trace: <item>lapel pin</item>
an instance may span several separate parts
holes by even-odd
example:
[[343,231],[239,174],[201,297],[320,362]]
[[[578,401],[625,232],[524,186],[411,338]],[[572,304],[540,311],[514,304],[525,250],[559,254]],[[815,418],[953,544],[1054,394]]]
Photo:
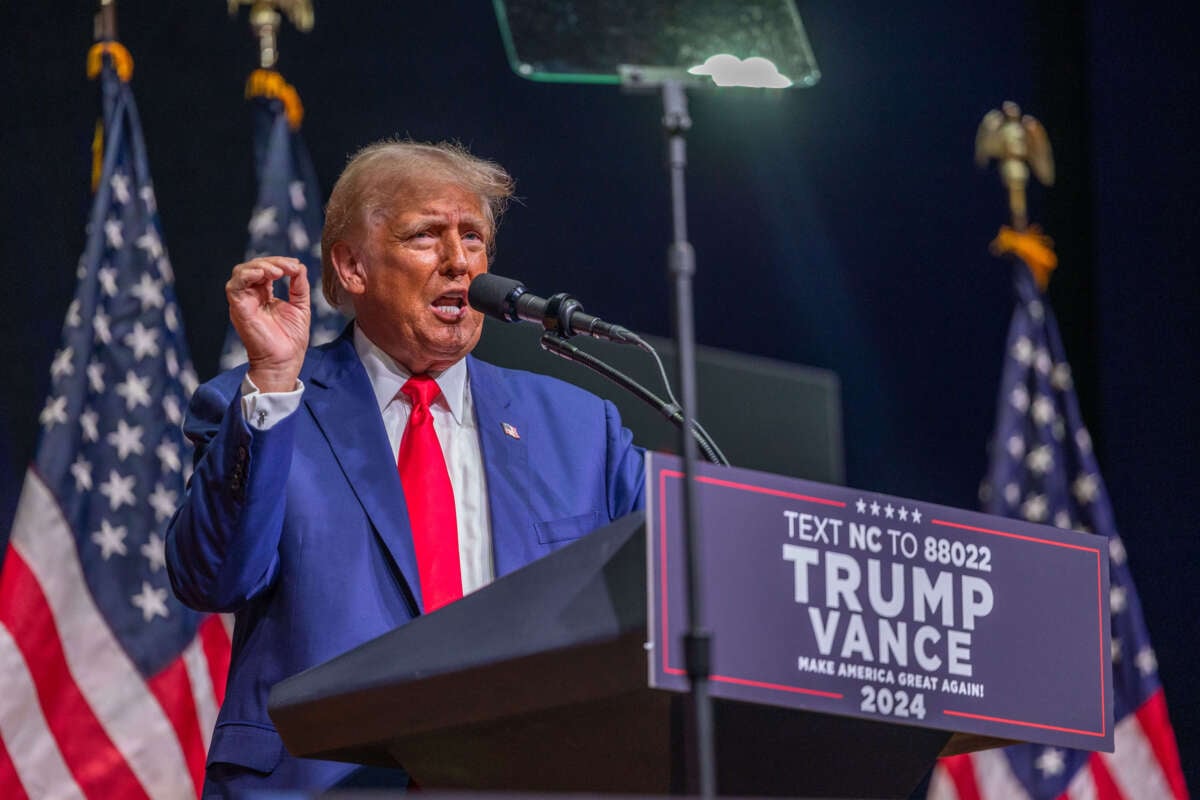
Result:
[[501,424],[505,434],[510,437],[517,440],[520,440],[520,435],[516,427],[509,423],[505,422]]

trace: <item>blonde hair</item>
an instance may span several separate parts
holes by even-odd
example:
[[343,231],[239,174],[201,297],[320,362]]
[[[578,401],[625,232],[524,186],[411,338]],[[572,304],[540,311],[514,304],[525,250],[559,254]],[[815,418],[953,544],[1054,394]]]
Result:
[[333,245],[348,238],[364,226],[373,213],[390,210],[397,196],[418,183],[447,183],[479,195],[489,229],[486,236],[489,255],[493,252],[496,227],[514,191],[514,180],[499,164],[473,156],[460,144],[448,142],[430,143],[384,139],[362,148],[349,161],[332,190],[326,209],[321,245],[322,271],[322,292],[331,306],[346,310],[339,280],[330,256]]

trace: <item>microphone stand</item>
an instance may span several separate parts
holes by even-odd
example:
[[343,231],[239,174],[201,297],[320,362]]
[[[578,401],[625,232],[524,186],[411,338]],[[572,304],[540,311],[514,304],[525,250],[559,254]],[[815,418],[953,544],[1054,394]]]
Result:
[[697,453],[695,439],[685,433],[693,426],[692,412],[696,404],[696,390],[692,280],[695,270],[694,250],[687,238],[685,182],[686,154],[686,134],[691,125],[684,85],[679,79],[666,79],[661,86],[664,114],[661,122],[667,136],[673,227],[673,240],[668,251],[668,270],[673,278],[675,309],[674,320],[678,351],[678,370],[684,422],[680,448],[683,456],[684,544],[687,565],[685,582],[689,625],[683,643],[687,673],[691,684],[695,718],[695,752],[700,796],[708,800],[716,795],[715,752],[715,735],[710,687],[711,632],[706,628],[705,606],[701,591],[703,573],[698,538],[696,499],[694,485]]
[[[687,431],[684,415],[680,406],[664,400],[629,376],[600,359],[576,346],[557,330],[546,330],[541,337],[540,344],[543,349],[586,367],[623,388],[647,403],[682,432]],[[730,466],[720,450],[699,425],[692,425],[691,436],[708,461],[725,466]]]

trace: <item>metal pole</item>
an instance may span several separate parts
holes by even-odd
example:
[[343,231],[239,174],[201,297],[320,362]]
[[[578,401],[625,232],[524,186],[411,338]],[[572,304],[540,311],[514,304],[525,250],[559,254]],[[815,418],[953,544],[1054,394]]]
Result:
[[689,627],[684,639],[687,672],[690,678],[695,718],[695,758],[700,796],[707,799],[716,795],[714,720],[709,690],[711,633],[705,628],[705,611],[701,590],[702,563],[700,549],[696,544],[698,530],[695,500],[694,481],[697,459],[697,447],[691,433],[696,393],[692,280],[695,270],[694,251],[687,239],[685,183],[686,155],[686,133],[691,127],[684,85],[678,80],[666,80],[662,86],[664,112],[663,125],[668,138],[668,165],[670,176],[673,230],[673,239],[668,252],[668,269],[673,279],[676,339],[678,350],[678,384],[680,388],[683,421],[680,444],[684,465],[684,544],[687,555],[686,586]]

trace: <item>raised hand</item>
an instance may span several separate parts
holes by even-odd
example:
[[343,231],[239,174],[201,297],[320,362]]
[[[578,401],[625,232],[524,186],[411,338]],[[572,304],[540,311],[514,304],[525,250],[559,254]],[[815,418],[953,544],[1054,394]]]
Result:
[[[311,314],[310,289],[305,265],[297,259],[273,256],[265,256],[237,265],[225,287],[232,323],[247,352],[250,379],[262,392],[281,392],[295,389],[309,339],[309,330]],[[276,298],[273,293],[273,282],[285,277],[290,281],[287,301]]]

